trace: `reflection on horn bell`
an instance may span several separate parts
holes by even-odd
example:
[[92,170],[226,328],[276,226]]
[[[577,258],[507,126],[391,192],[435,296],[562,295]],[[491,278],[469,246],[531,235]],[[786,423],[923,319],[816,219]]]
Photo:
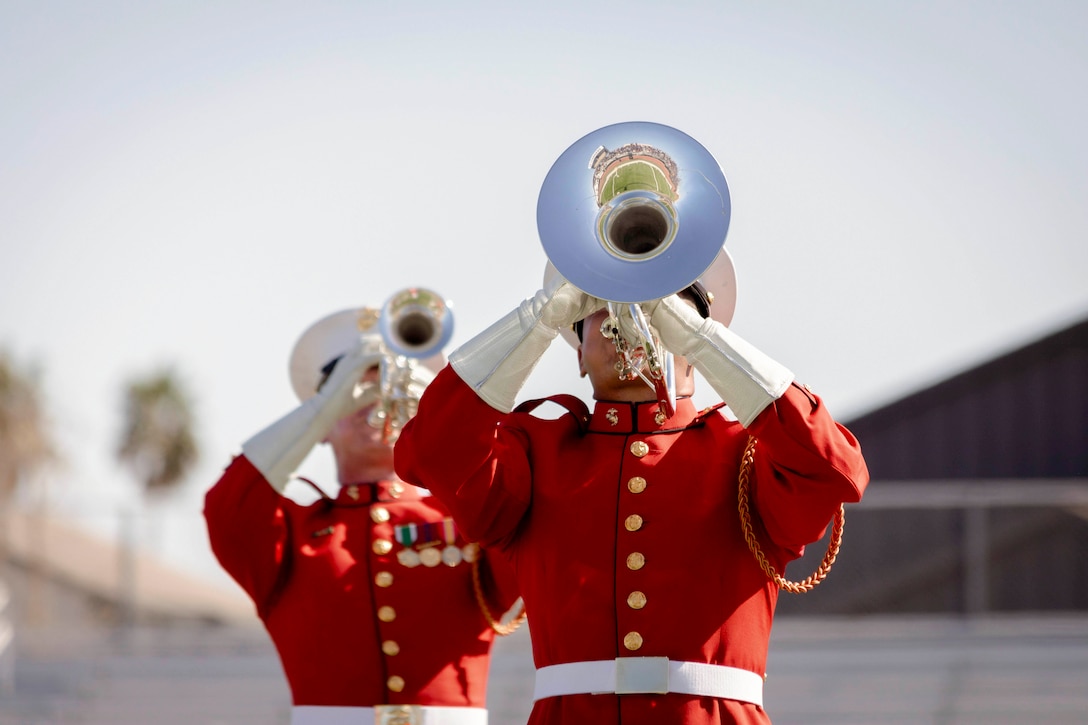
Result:
[[537,207],[538,232],[550,265],[574,285],[592,296],[606,301],[609,314],[600,331],[616,345],[618,373],[622,380],[640,378],[653,390],[662,409],[671,417],[674,410],[675,390],[672,355],[662,350],[639,305],[680,291],[692,284],[718,260],[731,263],[723,248],[730,218],[730,198],[724,174],[710,153],[692,138],[674,128],[650,122],[619,123],[590,133],[568,148],[553,165],[542,186]]
[[671,127],[653,123],[633,122],[611,125],[588,134],[568,148],[553,165],[542,186],[537,207],[538,232],[548,259],[569,282],[595,297],[618,303],[633,303],[662,298],[690,286],[711,264],[722,249],[730,219],[730,197],[724,174],[711,154],[693,138]]

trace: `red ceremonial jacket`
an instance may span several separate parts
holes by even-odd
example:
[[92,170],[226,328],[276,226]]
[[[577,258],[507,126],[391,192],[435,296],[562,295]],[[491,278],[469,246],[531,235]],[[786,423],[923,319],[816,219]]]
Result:
[[[689,399],[679,399],[675,415],[658,420],[658,405],[598,401],[583,431],[574,414],[547,421],[519,411],[506,415],[486,405],[448,366],[428,388],[415,416],[402,433],[396,448],[397,475],[428,487],[447,504],[467,536],[503,552],[513,564],[530,623],[536,667],[638,655],[731,666],[763,675],[778,590],[745,545],[737,505],[739,464],[750,434],[758,439],[751,482],[751,517],[765,553],[780,572],[807,544],[819,540],[842,502],[858,502],[869,477],[856,439],[833,420],[817,397],[795,384],[746,429],[717,410],[697,412]],[[544,698],[535,704],[529,723],[657,725],[664,723],[769,723],[763,708],[745,702],[675,694],[583,694]],[[636,441],[648,445],[642,456],[637,455]]]
[[[223,567],[249,594],[279,653],[295,705],[356,706],[395,704],[485,707],[487,676],[494,633],[476,599],[469,560],[481,550],[458,533],[441,502],[398,480],[342,487],[338,497],[303,506],[279,495],[244,456],[238,456],[206,496],[205,515],[212,549]],[[482,575],[496,619],[514,602],[509,576],[505,593],[497,595],[487,562],[482,558]]]

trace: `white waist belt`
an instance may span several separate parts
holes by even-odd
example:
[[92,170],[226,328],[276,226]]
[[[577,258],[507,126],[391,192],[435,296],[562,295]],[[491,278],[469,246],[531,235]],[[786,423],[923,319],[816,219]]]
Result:
[[664,657],[626,657],[613,660],[578,662],[547,666],[537,670],[533,701],[551,697],[576,694],[661,694],[672,693],[737,700],[762,706],[763,678],[754,672],[732,667],[701,663],[672,661]]
[[407,705],[380,705],[375,707],[297,706],[292,707],[291,725],[487,725],[488,713],[484,708]]

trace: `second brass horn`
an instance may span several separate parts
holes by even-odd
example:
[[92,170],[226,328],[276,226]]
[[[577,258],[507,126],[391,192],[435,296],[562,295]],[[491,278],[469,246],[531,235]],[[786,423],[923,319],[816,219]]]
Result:
[[618,303],[636,303],[662,298],[686,288],[708,269],[722,249],[729,225],[731,208],[728,186],[719,164],[701,144],[675,128],[646,121],[610,125],[588,134],[569,147],[552,166],[541,188],[537,209],[538,232],[548,259],[569,282],[597,298]]
[[395,442],[403,428],[414,415],[422,392],[444,362],[443,349],[450,339],[453,331],[453,319],[449,304],[445,299],[429,289],[412,287],[394,294],[384,304],[378,317],[378,326],[386,354],[380,366],[380,393],[378,402],[368,416],[368,423],[382,431],[382,439],[388,443]]
[[418,359],[428,358],[441,353],[453,334],[453,318],[449,303],[434,291],[425,288],[413,287],[403,290],[391,296],[384,304],[379,317],[379,329],[386,347],[395,354]]

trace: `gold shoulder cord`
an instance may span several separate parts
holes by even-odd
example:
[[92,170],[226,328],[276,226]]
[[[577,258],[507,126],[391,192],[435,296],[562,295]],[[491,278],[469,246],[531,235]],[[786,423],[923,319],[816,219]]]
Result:
[[794,594],[804,593],[812,590],[826,578],[837,556],[840,547],[844,525],[844,505],[840,504],[839,509],[834,518],[834,525],[828,547],[822,562],[815,572],[802,582],[795,582],[787,580],[776,571],[766,558],[754,534],[750,515],[748,494],[750,471],[753,462],[756,439],[750,436],[743,455],[738,480],[738,508],[745,541],[763,570],[781,589]]
[[519,628],[526,618],[524,603],[519,600],[520,606],[516,615],[506,624],[502,623],[501,618],[494,617],[487,603],[480,579],[480,555],[472,563],[472,576],[475,595],[478,605],[486,620],[494,632],[499,636],[505,636],[511,634]]

